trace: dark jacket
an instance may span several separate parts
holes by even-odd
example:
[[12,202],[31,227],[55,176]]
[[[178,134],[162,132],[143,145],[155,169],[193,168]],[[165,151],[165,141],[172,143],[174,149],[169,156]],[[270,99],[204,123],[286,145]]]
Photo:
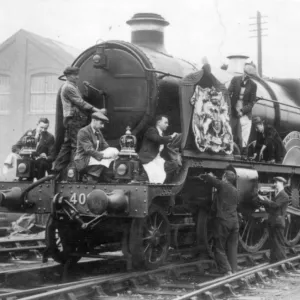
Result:
[[256,133],[256,142],[255,151],[258,155],[259,154],[262,147],[264,145],[268,148],[264,151],[264,155],[263,159],[267,161],[275,159],[274,160],[277,162],[282,162],[283,159],[286,153],[286,150],[282,141],[282,140],[279,135],[275,128],[269,125],[264,125],[264,131],[263,133],[259,132]]
[[232,184],[217,179],[207,174],[203,175],[203,179],[211,185],[217,189],[217,196],[213,204],[212,209],[216,217],[225,221],[231,222],[234,221],[238,222],[237,210],[237,206],[239,201],[238,192],[236,188]]
[[263,203],[266,208],[267,212],[269,213],[269,217],[268,221],[271,226],[284,228],[285,226],[285,222],[286,212],[289,202],[289,197],[286,192],[283,190],[277,194],[273,201],[269,201]]
[[[243,107],[242,111],[244,115],[248,115],[248,116],[251,120],[252,114],[252,109],[256,101],[256,97],[257,85],[251,79],[247,79],[245,86],[245,89],[243,97]],[[231,101],[231,113],[233,117],[237,117],[237,113],[235,108],[238,100],[239,100],[240,93],[242,85],[242,80],[243,76],[237,76],[232,78],[229,88],[228,87],[229,94]]]
[[85,114],[87,112],[92,112],[93,108],[94,107],[82,99],[82,97],[78,88],[74,83],[67,81],[66,81],[61,87],[58,92],[60,95],[62,103],[63,110],[63,114],[64,118],[71,117],[80,117],[87,118]]
[[[150,127],[146,132],[143,138],[143,140],[141,148],[138,154],[142,164],[146,164],[153,160],[157,155],[158,154],[160,145],[166,145],[171,142],[172,142],[172,138],[170,135],[166,136],[160,136],[158,131],[156,127]],[[169,160],[168,153],[166,150],[167,147],[165,146],[163,151],[162,151],[161,155],[165,160]]]
[[[46,131],[47,132],[42,132],[40,136],[39,141],[36,141],[36,147],[37,145],[36,151],[37,155],[44,153],[47,155],[47,161],[51,162],[54,160],[55,156],[54,146],[55,142],[54,136],[50,133]],[[32,130],[28,130],[20,139],[16,144],[12,146],[12,152],[19,154],[20,150],[25,146],[25,139],[28,134],[31,133],[31,136],[35,137],[36,133],[36,129]]]
[[[78,171],[81,171],[88,166],[90,157],[99,158],[100,153],[99,152],[104,150],[109,147],[109,146],[105,139],[100,131],[99,132],[98,138],[94,133],[91,125],[88,125],[79,130],[77,137],[77,147],[76,154],[74,160]],[[97,140],[99,140],[99,146],[97,151]]]

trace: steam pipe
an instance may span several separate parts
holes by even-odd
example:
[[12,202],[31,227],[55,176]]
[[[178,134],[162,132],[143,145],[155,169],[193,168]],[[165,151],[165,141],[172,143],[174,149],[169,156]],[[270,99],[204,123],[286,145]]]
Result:
[[20,196],[20,199],[24,199],[26,194],[31,190],[39,185],[40,185],[40,184],[55,178],[57,176],[54,174],[50,175],[49,175],[38,180],[30,185],[26,188],[24,190]]

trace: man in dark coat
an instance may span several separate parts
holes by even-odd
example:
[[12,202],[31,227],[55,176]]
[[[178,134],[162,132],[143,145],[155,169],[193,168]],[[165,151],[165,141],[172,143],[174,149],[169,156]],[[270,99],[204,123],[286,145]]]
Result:
[[268,224],[269,230],[270,252],[270,262],[273,263],[277,262],[281,260],[286,259],[285,248],[285,242],[284,233],[286,212],[289,202],[289,197],[284,190],[284,185],[286,184],[286,180],[282,177],[275,177],[274,180],[275,192],[275,196],[273,201],[263,196],[259,196],[259,199],[265,207],[269,215]]
[[178,147],[180,143],[181,139],[181,134],[175,133],[171,135],[164,135],[164,133],[167,129],[169,125],[169,121],[167,116],[163,115],[156,116],[156,126],[148,129],[144,135],[141,148],[139,152],[139,158],[148,176],[150,182],[162,183],[166,180],[167,174],[172,174],[180,167],[181,163],[179,154],[174,151],[174,148]]
[[252,122],[255,127],[257,133],[256,136],[255,149],[253,159],[259,161],[263,160],[269,163],[282,163],[283,160],[286,153],[286,150],[283,143],[281,138],[275,128],[270,125],[264,124],[263,120],[259,117],[254,117]]
[[54,158],[55,153],[54,152],[54,147],[55,143],[54,136],[48,132],[49,122],[48,118],[40,118],[37,125],[36,129],[26,131],[26,132],[15,145],[12,146],[12,153],[19,154],[21,150],[27,144],[25,144],[27,136],[31,136],[35,138],[35,145],[36,149],[35,154],[36,157],[35,162],[35,167],[36,171],[35,178],[39,179],[45,176],[45,171],[50,172]]
[[236,182],[236,176],[234,172],[229,170],[226,170],[223,175],[222,180],[218,180],[212,173],[203,175],[200,175],[200,179],[202,179],[217,189],[217,194],[213,204],[212,209],[215,217],[214,224],[215,250],[214,248],[216,262],[219,268],[220,273],[227,275],[229,275],[237,271],[237,253],[239,229],[237,210],[237,206],[239,201],[238,192],[235,186]]
[[64,141],[61,147],[57,157],[55,161],[55,171],[59,172],[66,168],[69,163],[74,156],[76,150],[77,140],[77,136],[78,132],[82,127],[86,126],[88,122],[88,118],[89,114],[94,112],[101,111],[97,108],[96,108],[83,100],[80,92],[77,86],[77,83],[79,79],[79,68],[75,67],[68,67],[64,70],[64,74],[66,77],[66,81],[61,87],[58,92],[58,95],[61,99],[63,110],[63,123],[65,128],[65,132]]
[[242,154],[246,154],[246,149],[251,130],[252,109],[256,101],[256,97],[257,87],[256,83],[250,79],[250,75],[254,75],[255,71],[253,64],[245,64],[244,71],[244,75],[234,77],[231,82],[228,89],[231,101],[231,123],[232,131],[235,143],[238,145],[242,153]]
[[104,126],[104,122],[108,122],[108,118],[100,112],[92,113],[91,119],[92,117],[91,123],[87,126],[79,130],[78,134],[77,143],[77,147],[76,154],[74,159],[77,170],[82,173],[86,173],[88,177],[88,182],[95,183],[99,181],[101,175],[103,176],[104,181],[109,181],[107,172],[111,162],[117,155],[119,151],[115,148],[110,148],[108,144],[102,135],[101,130]]

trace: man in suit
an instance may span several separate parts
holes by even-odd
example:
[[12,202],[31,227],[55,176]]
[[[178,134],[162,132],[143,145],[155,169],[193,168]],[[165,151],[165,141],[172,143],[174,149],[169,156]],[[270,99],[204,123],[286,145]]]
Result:
[[91,119],[92,117],[91,123],[87,126],[79,130],[77,140],[77,148],[74,161],[77,169],[79,172],[87,174],[87,178],[89,183],[95,183],[99,182],[101,175],[104,182],[105,181],[110,182],[112,178],[109,178],[108,170],[111,163],[116,158],[118,154],[118,149],[109,147],[100,130],[104,127],[104,123],[109,121],[107,117],[99,111],[92,114]]
[[35,167],[36,171],[35,178],[39,179],[45,176],[46,170],[48,173],[51,169],[54,158],[55,153],[54,152],[54,146],[55,142],[54,137],[51,133],[48,132],[49,122],[48,118],[39,118],[36,129],[31,130],[27,130],[26,132],[15,145],[12,146],[12,154],[6,159],[5,163],[9,168],[10,164],[10,161],[14,161],[13,157],[18,158],[20,152],[22,148],[26,146],[25,141],[26,143],[26,137],[30,136],[34,137],[35,141],[35,145],[34,145],[36,149],[35,154]]
[[273,201],[264,196],[259,195],[259,199],[265,207],[269,214],[268,225],[269,229],[270,251],[270,262],[274,263],[281,260],[286,259],[285,248],[285,242],[284,233],[286,212],[289,202],[289,197],[284,190],[284,185],[286,184],[286,180],[282,177],[274,177],[275,195]]
[[156,116],[156,126],[148,129],[144,135],[141,148],[138,154],[141,162],[148,176],[149,181],[155,183],[163,183],[166,179],[168,174],[173,174],[177,170],[181,163],[179,157],[172,148],[168,147],[168,144],[172,145],[173,148],[178,147],[181,139],[181,134],[175,133],[171,135],[164,135],[164,133],[167,129],[169,125],[169,121],[167,116],[163,115]]
[[88,121],[88,117],[90,113],[100,111],[98,108],[96,108],[82,99],[82,96],[78,88],[77,83],[79,79],[79,68],[75,67],[68,67],[64,70],[64,74],[66,77],[66,81],[61,87],[58,92],[58,96],[61,100],[63,109],[63,123],[65,128],[65,132],[64,141],[62,145],[55,161],[55,171],[59,172],[66,168],[70,161],[73,160],[76,149],[77,141],[77,135],[79,130],[83,127],[87,125]]
[[241,76],[237,76],[233,78],[230,84],[228,89],[231,101],[231,123],[232,131],[235,143],[238,145],[242,154],[246,154],[247,145],[251,130],[252,120],[252,108],[256,101],[256,97],[257,87],[256,83],[250,79],[250,76],[255,74],[255,67],[251,64],[246,63],[244,67],[244,74]]
[[270,163],[282,163],[283,160],[286,153],[286,150],[283,143],[281,138],[275,128],[270,125],[264,123],[264,121],[258,116],[253,118],[252,122],[255,127],[256,131],[256,139],[255,143],[254,156],[251,158],[260,161],[264,161]]
[[217,189],[217,194],[212,206],[212,211],[215,217],[214,222],[214,229],[215,247],[214,249],[215,259],[221,274],[227,275],[231,275],[232,273],[237,271],[237,253],[238,243],[239,227],[237,211],[237,206],[239,201],[238,192],[235,186],[236,182],[236,175],[233,171],[227,170],[223,173],[222,180],[217,179],[212,173],[198,176],[203,180],[204,180],[209,184]]

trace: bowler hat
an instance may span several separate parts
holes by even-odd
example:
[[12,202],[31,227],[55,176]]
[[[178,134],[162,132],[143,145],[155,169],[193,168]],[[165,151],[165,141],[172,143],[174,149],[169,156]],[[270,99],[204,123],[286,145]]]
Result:
[[63,71],[65,72],[63,72],[65,76],[70,75],[77,75],[79,74],[79,70],[81,70],[77,67],[68,67]]
[[281,177],[275,177],[274,176],[273,181],[277,181],[281,182],[285,184],[287,183],[287,180],[285,178]]
[[92,119],[100,120],[105,122],[109,122],[109,119],[100,111],[96,111],[98,112],[94,112],[91,116]]
[[252,122],[254,125],[259,124],[263,124],[264,121],[258,116],[256,116],[252,118]]

